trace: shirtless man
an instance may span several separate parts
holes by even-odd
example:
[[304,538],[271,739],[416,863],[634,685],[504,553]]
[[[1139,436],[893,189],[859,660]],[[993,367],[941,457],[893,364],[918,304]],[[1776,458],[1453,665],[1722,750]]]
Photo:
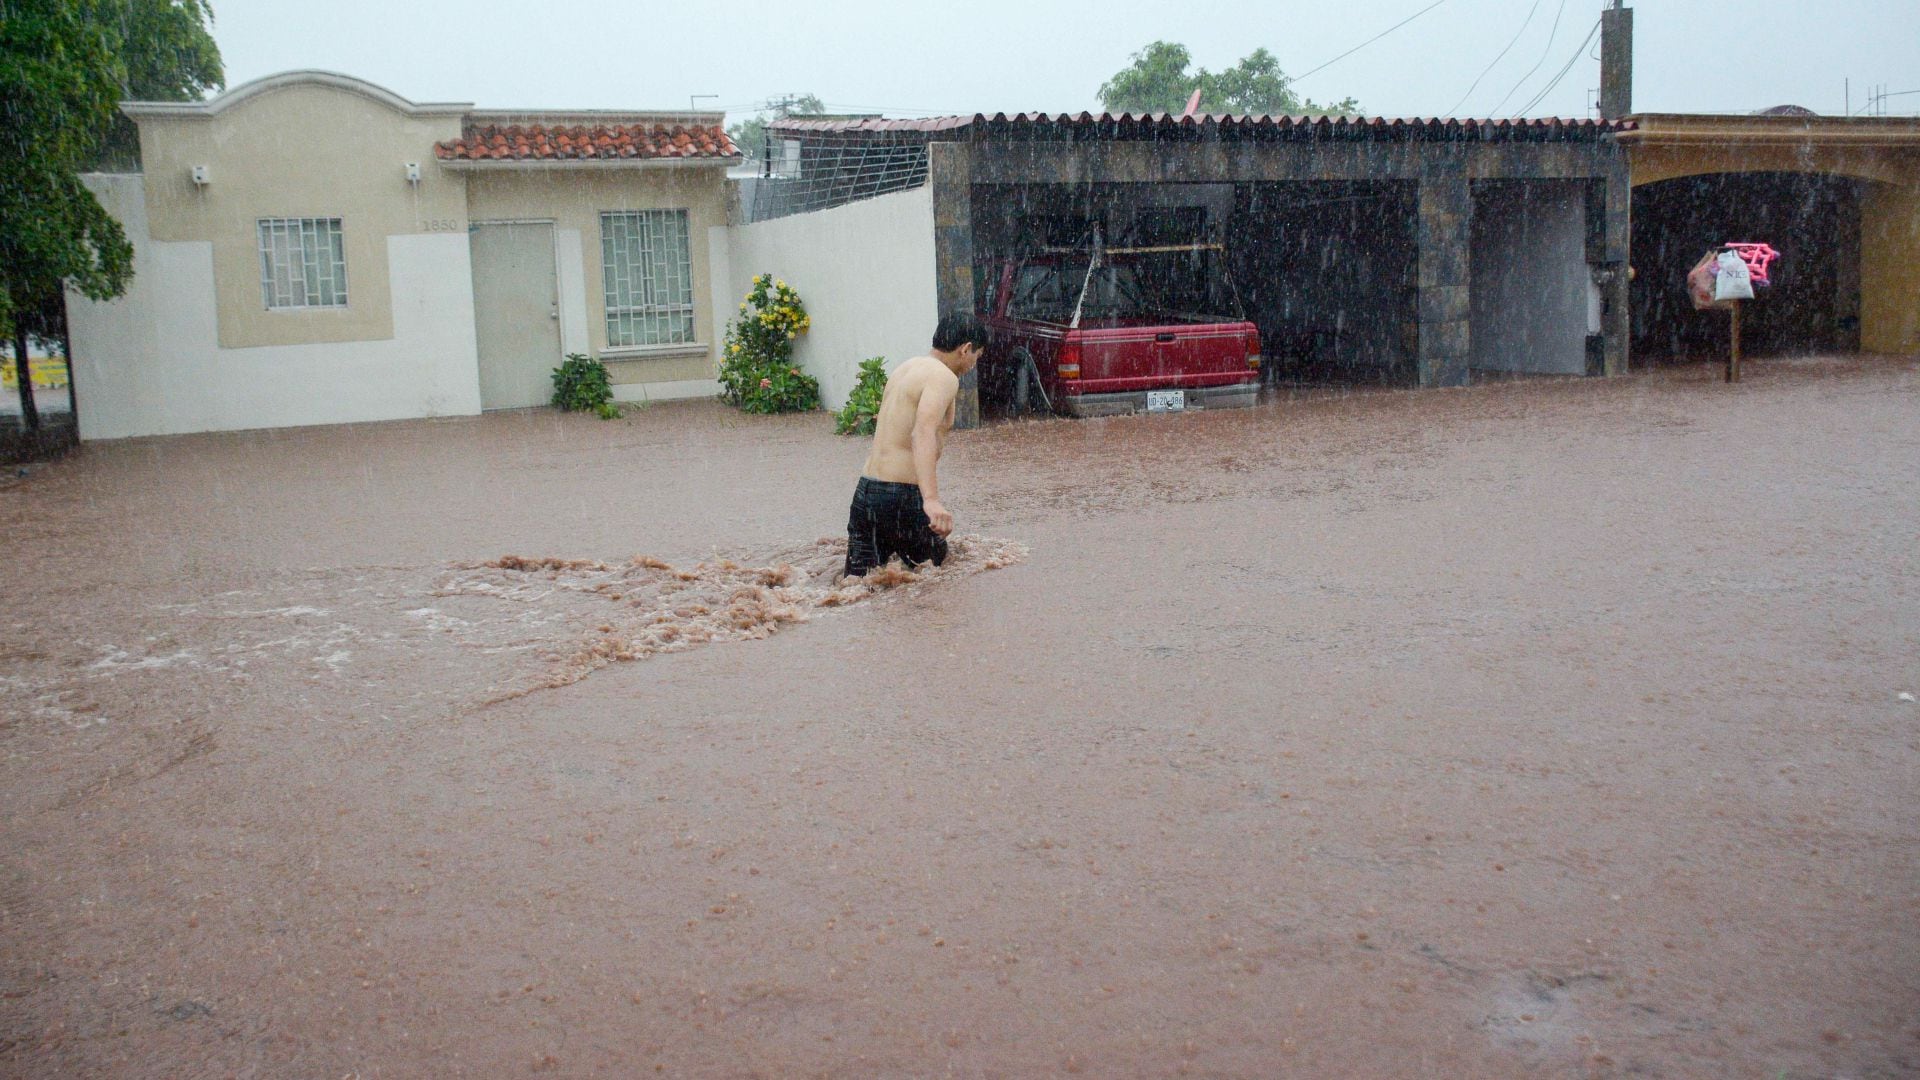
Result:
[[972,315],[959,314],[942,317],[933,336],[931,354],[903,361],[889,376],[876,417],[875,439],[851,503],[845,575],[859,577],[898,554],[910,565],[929,562],[939,566],[946,559],[953,519],[939,498],[935,468],[954,420],[959,377],[975,367],[989,340],[985,327]]

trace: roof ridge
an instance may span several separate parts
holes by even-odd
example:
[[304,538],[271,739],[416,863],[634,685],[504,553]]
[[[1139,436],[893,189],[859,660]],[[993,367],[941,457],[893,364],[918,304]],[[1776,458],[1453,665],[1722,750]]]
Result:
[[712,159],[720,162],[742,157],[721,124],[691,124],[663,119],[624,123],[508,123],[468,123],[459,138],[434,144],[437,158],[447,161],[514,161],[652,159]]
[[1001,112],[913,119],[877,118],[850,119],[782,118],[769,122],[769,130],[842,133],[875,132],[933,133],[981,125],[1044,126],[1088,126],[1097,125],[1253,128],[1346,127],[1377,129],[1442,128],[1509,130],[1591,129],[1614,132],[1634,130],[1635,121],[1558,117],[1511,118],[1430,116],[1398,117],[1321,114],[1206,114],[1179,116],[1163,112],[1081,113]]

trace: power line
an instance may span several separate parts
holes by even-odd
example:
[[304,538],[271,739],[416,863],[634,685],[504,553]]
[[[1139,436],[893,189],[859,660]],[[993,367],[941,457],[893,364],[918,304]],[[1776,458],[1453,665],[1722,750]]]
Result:
[[1520,38],[1536,13],[1541,0],[1534,0],[1520,28],[1516,33],[1472,83],[1459,101],[1447,110],[1446,115],[1453,115],[1473,92],[1484,78],[1500,61]]
[[1884,83],[1879,87],[1869,87],[1866,101],[1854,114],[1886,116],[1886,102],[1888,98],[1920,94],[1920,90],[1914,90],[1888,93],[1884,88]]
[[1567,0],[1560,0],[1560,2],[1548,40],[1539,59],[1536,63],[1508,92],[1489,112],[1489,116],[1497,115],[1506,102],[1519,90],[1521,86],[1537,72],[1548,56],[1557,37],[1557,29],[1560,24]]
[[1559,70],[1548,84],[1514,114],[1515,118],[1520,118],[1537,105],[1559,84],[1586,52],[1586,47],[1593,39],[1599,28],[1600,24],[1596,22],[1568,62]]
[[1447,2],[1447,0],[1437,0],[1378,34],[1302,75],[1292,78],[1290,82],[1296,84],[1392,33],[1423,15]]
[[1578,61],[1585,56],[1587,47],[1600,29],[1600,23],[1597,19],[1574,54],[1549,83],[1525,105],[1514,114],[1515,118],[1520,118],[1537,105],[1554,89]]

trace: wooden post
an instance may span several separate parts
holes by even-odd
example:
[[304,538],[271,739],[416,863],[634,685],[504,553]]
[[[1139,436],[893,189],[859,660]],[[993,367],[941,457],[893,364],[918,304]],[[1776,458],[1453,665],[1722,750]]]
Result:
[[1732,307],[1731,318],[1731,345],[1727,375],[1727,382],[1736,383],[1740,381],[1741,340],[1741,300],[1731,300]]

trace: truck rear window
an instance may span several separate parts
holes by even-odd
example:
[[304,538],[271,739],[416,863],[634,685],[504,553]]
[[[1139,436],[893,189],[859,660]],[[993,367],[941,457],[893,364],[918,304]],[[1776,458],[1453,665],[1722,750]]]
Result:
[[1179,251],[1105,259],[1089,273],[1090,256],[1064,256],[1022,266],[1014,276],[1008,309],[1010,317],[1032,321],[1069,323],[1078,304],[1082,320],[1163,318],[1173,322],[1238,317],[1238,306],[1224,282],[1217,252]]

